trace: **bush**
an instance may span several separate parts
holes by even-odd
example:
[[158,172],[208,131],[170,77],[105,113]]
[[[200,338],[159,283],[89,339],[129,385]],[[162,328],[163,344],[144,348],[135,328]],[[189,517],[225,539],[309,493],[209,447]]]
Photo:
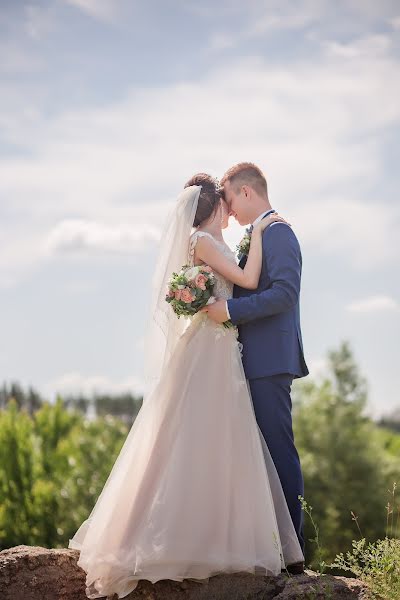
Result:
[[5,409],[0,411],[0,545],[2,549],[21,544],[49,547],[64,547],[92,508],[105,482],[127,434],[127,426],[117,419],[110,417],[99,418],[90,423],[79,413],[66,410],[59,397],[54,405],[45,402],[39,410],[31,416],[25,409],[19,410],[16,402],[11,400]]

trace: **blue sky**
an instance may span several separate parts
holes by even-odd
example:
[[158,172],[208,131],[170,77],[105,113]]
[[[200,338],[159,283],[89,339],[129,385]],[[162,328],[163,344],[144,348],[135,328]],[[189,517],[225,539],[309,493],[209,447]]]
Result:
[[[79,0],[49,0],[40,2],[1,2],[0,31],[0,320],[3,343],[0,352],[0,380],[32,385],[51,400],[56,393],[137,391],[141,390],[143,341],[151,276],[164,217],[187,179],[196,171],[207,171],[220,177],[231,164],[244,160],[256,162],[266,173],[272,205],[293,224],[303,252],[301,308],[304,347],[312,378],[324,375],[326,351],[348,338],[370,387],[370,415],[378,416],[399,406],[398,379],[400,323],[400,219],[398,166],[400,109],[400,9],[398,2],[359,0],[337,2],[297,0],[230,2]],[[233,247],[240,238],[241,229],[234,221],[225,238]]]

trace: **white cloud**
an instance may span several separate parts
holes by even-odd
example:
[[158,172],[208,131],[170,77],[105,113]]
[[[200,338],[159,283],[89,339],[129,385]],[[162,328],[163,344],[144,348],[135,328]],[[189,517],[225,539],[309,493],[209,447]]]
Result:
[[0,193],[4,207],[19,214],[25,224],[23,240],[13,229],[4,229],[1,242],[5,244],[7,260],[0,256],[0,281],[12,281],[22,269],[24,257],[28,265],[43,259],[43,242],[49,251],[77,245],[107,249],[130,248],[153,236],[152,227],[159,228],[168,206],[192,173],[203,169],[220,176],[229,165],[242,160],[253,160],[264,169],[268,179],[272,204],[292,222],[303,243],[320,252],[333,253],[357,267],[370,268],[400,259],[395,250],[397,205],[387,205],[377,217],[375,199],[370,190],[384,180],[383,163],[384,131],[400,122],[400,86],[397,63],[386,47],[376,56],[376,41],[366,38],[362,44],[363,52],[354,52],[351,60],[326,48],[320,58],[278,68],[260,59],[238,62],[222,70],[216,69],[205,78],[158,88],[135,88],[122,100],[103,107],[70,111],[47,118],[27,103],[25,114],[13,109],[11,100],[1,118],[4,141],[24,150],[25,155],[0,159]]
[[[214,51],[225,50],[228,48],[237,47],[247,41],[264,36],[270,32],[302,29],[315,22],[320,18],[324,11],[323,5],[308,1],[294,3],[281,0],[278,2],[258,2],[247,5],[241,19],[239,27],[234,30],[231,28],[227,31],[222,29],[212,34],[209,43],[209,50]],[[221,24],[224,24],[226,15],[222,14],[220,18]]]
[[43,259],[43,254],[41,250],[42,237],[40,231],[28,226],[29,225],[6,227],[3,222],[0,232],[0,288],[10,288],[14,286],[30,272],[39,266]]
[[118,3],[116,0],[64,0],[64,2],[77,8],[89,16],[104,22],[110,23],[114,21],[117,15]]
[[389,296],[381,295],[376,295],[353,302],[347,306],[347,310],[354,313],[364,314],[390,312],[400,312],[400,306],[399,302]]
[[232,34],[224,32],[217,32],[212,35],[209,42],[209,50],[214,51],[225,50],[234,47],[237,43],[236,37]]
[[24,8],[25,18],[24,25],[25,29],[29,36],[35,40],[40,40],[54,28],[55,24],[55,18],[53,15],[53,6],[49,5],[45,8],[31,4],[27,4]]
[[[256,0],[251,3],[239,4],[232,2],[220,3],[218,19],[210,6],[192,12],[220,23],[220,28],[211,34],[208,50],[215,51],[224,50],[262,39],[269,35],[284,34],[289,31],[300,32],[304,39],[314,42],[339,39],[348,39],[366,35],[375,40],[376,51],[381,52],[381,46],[388,43],[388,36],[378,34],[369,36],[368,32],[378,29],[376,24],[381,23],[384,27],[389,23],[394,30],[400,28],[400,18],[397,14],[399,6],[392,0],[382,0],[379,4],[370,0],[352,0],[339,8],[327,0]],[[352,44],[328,41],[326,46],[331,46],[331,51],[349,57],[356,50]],[[279,61],[286,53],[277,52],[275,60]],[[236,18],[238,22],[232,27],[232,18]]]
[[386,55],[392,46],[392,40],[391,36],[382,34],[372,34],[361,38],[353,40],[347,43],[340,43],[336,41],[327,41],[323,43],[328,54],[349,59],[356,59],[363,56],[370,57],[374,56],[376,57]]
[[61,255],[65,257],[77,257],[85,255],[100,256],[107,254],[119,255],[124,254],[134,257],[146,252],[159,241],[163,220],[171,206],[171,202],[157,203],[149,203],[142,211],[139,207],[117,211],[103,223],[88,219],[61,219],[54,225],[46,227],[42,224],[30,227],[26,224],[10,230],[0,228],[0,290],[13,287],[49,260],[56,260]]
[[281,210],[282,216],[287,216],[289,222],[294,223],[296,231],[310,253],[316,252],[320,255],[335,255],[339,259],[345,260],[356,268],[364,270],[372,270],[381,265],[389,265],[400,260],[400,254],[397,250],[398,228],[397,224],[400,217],[400,207],[396,205],[388,205],[384,211],[377,217],[376,206],[351,197],[345,199],[341,197],[331,198],[328,194],[325,199],[314,202],[310,201],[293,207],[289,206],[287,215]]
[[57,394],[64,395],[76,395],[81,394],[85,396],[91,396],[95,394],[106,394],[115,395],[127,393],[137,394],[139,395],[143,393],[143,382],[137,377],[131,376],[114,381],[109,378],[102,375],[98,375],[86,376],[79,372],[73,371],[59,376],[45,384],[42,391],[43,395],[48,398],[55,399]]
[[[136,244],[134,232],[147,227],[160,228],[167,209],[188,176],[199,169],[221,175],[228,166],[240,160],[253,160],[266,171],[273,206],[292,222],[307,255],[305,263],[324,269],[324,256],[333,255],[333,283],[342,268],[367,269],[371,281],[380,280],[399,263],[397,199],[394,195],[397,174],[392,159],[397,150],[394,134],[400,120],[397,31],[399,24],[397,1],[352,0],[339,8],[326,0],[257,0],[248,4],[235,0],[212,3],[177,2],[177,21],[171,24],[171,36],[182,33],[181,10],[186,32],[190,30],[190,16],[198,33],[191,37],[190,53],[176,60],[176,43],[165,49],[163,61],[156,63],[148,42],[139,63],[132,64],[136,38],[122,37],[112,44],[110,27],[104,40],[108,51],[95,59],[85,54],[87,48],[94,48],[105,30],[98,23],[120,24],[124,35],[141,25],[138,20],[125,18],[122,25],[122,11],[136,13],[137,3],[76,0],[43,3],[53,22],[31,1],[27,10],[0,11],[4,37],[0,45],[4,77],[0,85],[0,285],[9,287],[29,277],[50,258],[61,271],[70,260],[86,262],[86,255],[113,253],[112,263],[125,260],[114,252],[128,251]],[[380,407],[395,396],[396,383],[391,365],[397,343],[394,319],[382,345],[381,364],[376,367],[376,355],[362,339],[357,342]],[[67,373],[49,384],[49,391],[119,390],[121,385],[134,389],[141,382],[133,376],[123,381],[87,376],[83,365],[77,373]],[[11,346],[2,359],[2,371],[32,371],[32,361],[22,353],[20,340],[35,331],[24,327],[24,319],[16,318]],[[82,269],[66,269],[68,275],[59,279],[76,302],[96,285],[103,291],[103,278],[82,276]],[[40,301],[43,279],[31,280],[33,295],[15,291],[16,298],[36,301],[41,332],[53,326],[47,296]],[[162,26],[163,13],[143,8],[139,12],[144,21],[151,15],[154,32]],[[103,66],[118,64],[110,89],[105,90]],[[12,291],[3,294],[4,316],[12,326]],[[318,358],[331,329],[322,340],[313,335],[309,352]],[[84,32],[70,54],[68,31]],[[226,234],[232,245],[238,240],[241,230],[235,223]],[[323,359],[307,360],[313,376],[323,368]],[[348,335],[357,340],[358,319],[350,318]],[[206,44],[213,37],[214,48],[228,51],[206,56]],[[129,308],[141,334],[140,314],[131,303]],[[143,272],[150,272],[149,257],[142,253]],[[353,272],[353,298],[359,286],[358,273]],[[140,340],[134,347],[134,359],[142,356]],[[54,372],[54,351],[50,360],[41,361]],[[59,28],[60,35],[47,35],[53,26]],[[319,280],[313,273],[307,283],[312,286]],[[314,310],[305,314],[306,321],[315,318]],[[261,57],[240,61],[252,52]],[[328,301],[335,302],[334,282]],[[311,251],[317,255],[315,263],[308,260]],[[127,82],[137,83],[125,94]],[[147,76],[150,86],[138,86]],[[83,320],[77,333],[87,330]],[[76,104],[84,97],[85,108]],[[79,66],[74,58],[85,57]],[[317,297],[310,287],[308,297]]]
[[400,29],[400,15],[396,16],[391,19],[389,19],[389,23],[393,28],[397,30]]
[[397,0],[382,0],[379,4],[374,0],[352,0],[350,4],[355,16],[361,20],[368,21],[375,24],[377,20],[386,18],[390,15],[395,15],[398,11],[398,4]]
[[129,253],[140,250],[149,242],[154,242],[160,239],[160,229],[147,224],[141,225],[131,225],[121,224],[117,226],[113,226],[81,219],[62,220],[50,231],[43,244],[43,250],[47,257],[59,252],[63,253],[89,251],[102,251],[116,253]]
[[11,40],[0,40],[0,53],[1,57],[0,66],[0,72],[9,76],[14,76],[18,74],[25,74],[40,71],[43,67],[43,60],[33,52],[25,50],[16,42]]
[[244,37],[252,37],[261,35],[271,30],[290,30],[301,29],[314,22],[320,17],[321,13],[317,8],[315,4],[312,10],[304,6],[297,5],[297,7],[291,4],[288,11],[288,7],[278,10],[282,3],[277,5],[278,11],[267,9],[265,13],[257,18],[253,22],[244,32]]

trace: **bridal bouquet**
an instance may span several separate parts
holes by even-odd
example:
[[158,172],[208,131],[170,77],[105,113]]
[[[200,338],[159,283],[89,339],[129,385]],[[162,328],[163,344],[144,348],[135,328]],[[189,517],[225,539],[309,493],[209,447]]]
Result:
[[[166,297],[165,299],[171,306],[178,318],[181,316],[190,317],[194,315],[203,307],[214,302],[213,289],[215,282],[215,276],[210,266],[202,265],[191,267],[184,265],[181,269],[179,273],[173,273],[168,283]],[[229,327],[234,326],[228,321],[223,323],[224,327]]]

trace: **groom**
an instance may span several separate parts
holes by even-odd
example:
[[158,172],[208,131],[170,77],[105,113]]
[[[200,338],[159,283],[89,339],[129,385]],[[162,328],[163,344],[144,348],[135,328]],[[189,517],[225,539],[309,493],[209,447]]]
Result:
[[[207,306],[209,318],[221,323],[230,318],[233,324],[238,325],[239,338],[243,345],[243,365],[250,387],[257,421],[267,443],[279,476],[300,545],[304,555],[304,519],[298,494],[304,495],[304,485],[299,456],[295,446],[292,425],[292,405],[290,393],[293,379],[306,376],[309,372],[304,358],[300,325],[299,301],[302,261],[299,243],[291,227],[287,223],[273,222],[263,232],[263,260],[258,289],[252,291],[235,285],[232,299],[219,301]],[[261,170],[253,163],[240,163],[230,168],[220,181],[230,213],[242,225],[252,224],[250,230],[263,218],[274,211],[269,202],[266,180]],[[303,573],[304,563],[296,563],[286,567],[290,573]],[[248,257],[243,254],[238,265],[243,268]]]

